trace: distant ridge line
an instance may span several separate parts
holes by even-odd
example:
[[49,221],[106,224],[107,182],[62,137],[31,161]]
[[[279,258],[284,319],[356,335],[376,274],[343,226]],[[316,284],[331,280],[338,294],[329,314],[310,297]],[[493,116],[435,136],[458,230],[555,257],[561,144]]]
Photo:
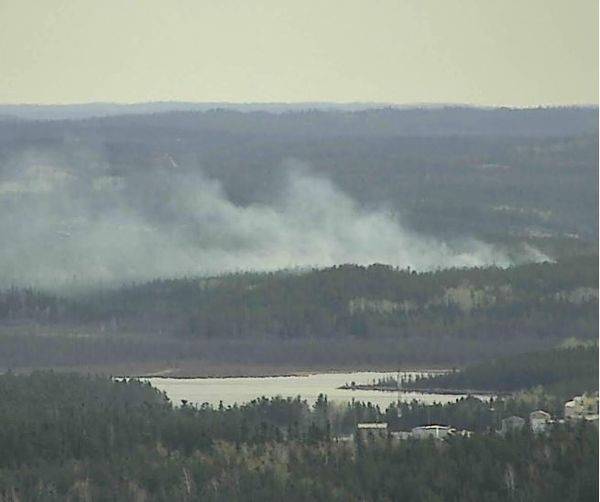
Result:
[[222,110],[240,112],[263,112],[276,114],[292,112],[321,111],[355,112],[386,109],[401,111],[415,110],[432,111],[448,109],[491,111],[506,110],[518,111],[545,110],[598,110],[598,105],[575,104],[571,105],[543,105],[526,107],[510,106],[482,106],[459,103],[414,103],[402,104],[382,102],[305,102],[290,103],[280,102],[253,102],[247,103],[225,102],[199,102],[156,101],[131,103],[97,102],[65,104],[37,104],[33,103],[11,104],[0,104],[0,116],[29,120],[60,120],[98,118],[125,115],[153,114],[175,112],[204,112]]

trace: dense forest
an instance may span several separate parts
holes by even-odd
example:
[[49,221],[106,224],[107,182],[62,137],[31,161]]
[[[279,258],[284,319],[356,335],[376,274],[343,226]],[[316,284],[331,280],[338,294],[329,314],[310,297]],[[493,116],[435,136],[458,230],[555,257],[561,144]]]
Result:
[[242,108],[200,105],[183,109],[164,103],[150,106],[8,107],[0,109],[0,234],[5,236],[0,252],[0,368],[120,365],[114,372],[128,372],[133,362],[181,368],[191,361],[303,368],[421,365],[459,365],[489,357],[525,352],[558,345],[566,338],[589,339],[597,332],[598,141],[597,108],[481,109],[465,107],[413,108],[338,106]]
[[[119,284],[125,281],[181,276],[203,266],[213,273],[223,254],[232,253],[239,260],[227,263],[227,271],[272,266],[275,257],[245,263],[235,251],[258,252],[290,227],[283,225],[275,237],[269,226],[261,226],[254,210],[268,208],[279,214],[288,199],[290,172],[307,172],[315,183],[328,183],[351,200],[359,212],[380,211],[408,231],[459,247],[473,239],[522,250],[524,242],[550,256],[564,248],[595,249],[598,235],[598,132],[596,108],[557,108],[531,110],[442,108],[430,110],[381,109],[356,111],[320,110],[279,113],[221,110],[128,115],[80,120],[37,121],[0,119],[0,232],[10,236],[1,255],[0,279],[7,285],[65,287],[72,283],[88,285],[89,276]],[[338,229],[323,228],[323,239],[335,239],[352,221],[343,218]],[[313,232],[304,229],[286,252],[295,252]],[[303,265],[317,264],[321,248],[317,245]],[[189,263],[190,250],[216,250]],[[402,268],[411,263],[376,259]],[[315,195],[306,189],[300,195],[306,199]],[[218,191],[219,200],[204,199]],[[39,252],[25,245],[38,242]],[[338,259],[328,265],[355,261]],[[443,244],[435,240],[430,246],[437,249]],[[340,243],[354,248],[355,241]]]
[[[26,376],[0,375],[0,494],[3,500],[114,500],[119,501],[168,500],[407,500],[411,501],[594,500],[598,493],[598,432],[592,425],[556,426],[548,435],[534,436],[527,430],[502,438],[493,433],[502,417],[517,413],[525,414],[540,403],[497,400],[493,405],[471,398],[450,405],[429,407],[412,402],[383,411],[368,404],[350,403],[346,406],[332,406],[323,395],[311,408],[301,399],[259,399],[241,406],[218,407],[172,406],[162,393],[139,381],[112,381],[104,378],[42,372]],[[428,440],[338,442],[336,436],[353,430],[357,422],[388,420],[393,431],[427,423],[426,419],[443,421],[461,427],[469,427],[478,433],[470,438],[457,437],[444,442]]]
[[596,391],[598,386],[598,345],[587,347],[578,347],[531,353],[520,354],[509,357],[495,359],[474,365],[469,365],[461,371],[419,379],[411,383],[411,387],[422,388],[426,386],[459,389],[464,388],[503,391],[517,391],[537,386],[541,386],[566,397],[573,393],[573,389],[583,389],[589,392]]
[[236,337],[274,335],[284,338],[353,336],[370,338],[427,334],[469,337],[535,335],[553,337],[594,337],[597,320],[597,295],[598,263],[597,254],[566,259],[555,263],[530,264],[506,269],[495,268],[454,269],[423,273],[381,265],[366,267],[347,265],[303,273],[241,274],[214,279],[158,281],[93,296],[71,311],[85,322],[114,320],[134,329],[139,322],[147,330],[149,325],[185,337]]
[[[11,288],[3,291],[0,297],[0,320],[16,324],[29,321],[52,324],[69,323],[96,323],[110,329],[110,323],[131,329],[157,330],[184,337],[277,335],[283,338],[307,337],[407,335],[406,331],[419,332],[419,323],[429,332],[440,326],[448,334],[477,335],[479,322],[486,321],[488,331],[494,330],[494,323],[512,322],[516,330],[529,328],[532,334],[591,337],[593,330],[585,323],[596,319],[598,268],[597,255],[584,255],[547,262],[506,268],[492,267],[445,269],[432,272],[419,272],[378,264],[370,266],[342,265],[326,269],[287,271],[271,273],[243,273],[205,278],[161,280],[79,295],[74,299],[32,289]],[[579,327],[573,325],[577,316]]]
[[554,263],[526,264],[505,269],[495,267],[442,270],[424,273],[381,265],[365,267],[348,265],[319,270],[235,274],[206,278],[163,280],[65,297],[32,289],[10,288],[0,294],[1,347],[0,364],[6,367],[57,366],[157,360],[182,361],[189,359],[280,365],[291,364],[308,367],[328,364],[332,366],[380,364],[396,367],[403,364],[432,364],[459,365],[486,357],[532,351],[562,343],[565,339],[596,339],[598,320],[598,255],[584,255],[560,259]]
[[[504,436],[496,434],[504,418],[542,409],[561,419],[565,400],[598,387],[598,107],[511,109],[366,107],[362,106],[238,107],[152,105],[51,107],[0,106],[0,337],[0,502],[41,501],[361,501],[468,502],[598,500],[598,429],[589,423],[554,422],[546,434],[533,434],[529,427]],[[323,394],[312,405],[301,398],[264,397],[230,406],[171,401],[144,381],[102,375],[189,375],[277,374],[314,369],[427,367],[458,368],[450,373],[402,383],[406,386],[511,391],[486,401],[470,396],[449,404],[395,403],[385,410],[366,402],[333,403]],[[442,441],[408,439],[392,434],[433,422],[473,432]],[[389,433],[377,440],[355,434],[360,422],[387,422]]]
[[[480,363],[468,365],[463,369],[443,374],[421,376],[400,382],[400,387],[407,389],[469,390],[473,391],[514,392],[540,387],[547,393],[553,395],[562,403],[578,392],[594,392],[598,390],[598,344],[594,341],[588,345],[519,354],[484,361]],[[392,377],[380,382],[376,385],[393,389],[398,388],[398,381]]]

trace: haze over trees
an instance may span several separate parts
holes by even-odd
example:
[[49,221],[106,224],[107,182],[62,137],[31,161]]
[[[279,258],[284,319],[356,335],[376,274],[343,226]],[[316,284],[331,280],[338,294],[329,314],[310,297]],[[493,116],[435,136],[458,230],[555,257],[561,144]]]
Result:
[[[560,418],[566,398],[597,388],[598,273],[597,234],[597,108],[523,110],[451,108],[429,109],[242,110],[164,111],[162,105],[127,109],[138,114],[111,116],[115,109],[101,106],[47,109],[0,107],[0,132],[0,304],[0,368],[10,370],[0,377],[0,500],[403,500],[412,501],[591,500],[598,497],[598,434],[592,424],[560,425],[541,437],[526,429],[503,438],[495,434],[503,418],[543,408]],[[31,370],[44,367],[129,375],[167,369],[181,375],[252,371],[429,366],[466,366],[463,371],[409,382],[413,386],[518,392],[489,402],[470,397],[448,404],[397,403],[384,410],[365,402],[334,405],[322,394],[312,407],[300,398],[263,397],[233,406],[175,405],[146,383]],[[386,422],[394,432],[434,422],[475,432],[472,438],[454,437],[447,441],[340,441],[364,421]]]
[[597,335],[598,313],[598,255],[580,255],[550,263],[528,264],[506,269],[496,268],[451,269],[422,273],[380,265],[365,267],[350,265],[303,272],[244,273],[206,278],[163,280],[65,297],[31,289],[5,289],[0,295],[0,334],[4,348],[0,355],[0,365],[11,368],[39,366],[125,363],[162,360],[181,365],[190,360],[302,367],[344,367],[373,364],[391,366],[418,364],[459,365],[486,357],[531,351],[560,344],[569,339],[594,340]]
[[313,367],[380,364],[459,364],[483,358],[550,347],[568,338],[594,338],[597,325],[597,108],[482,109],[463,107],[418,108],[252,109],[173,109],[166,105],[126,108],[131,113],[112,116],[110,106],[59,108],[4,107],[0,125],[0,233],[7,237],[0,251],[0,363],[3,367],[58,366],[163,361],[209,360]]
[[598,177],[597,108],[489,109],[451,107],[430,109],[308,110],[281,112],[219,110],[129,115],[78,120],[0,120],[0,233],[11,236],[0,252],[0,279],[6,285],[63,288],[99,283],[110,284],[196,274],[208,275],[230,271],[379,263],[424,270],[450,266],[505,264],[555,257],[556,252],[590,246],[597,238],[597,186]]
[[585,502],[598,500],[599,162],[597,0],[459,1],[422,0],[340,1],[164,2],[0,0],[0,303],[0,502]]

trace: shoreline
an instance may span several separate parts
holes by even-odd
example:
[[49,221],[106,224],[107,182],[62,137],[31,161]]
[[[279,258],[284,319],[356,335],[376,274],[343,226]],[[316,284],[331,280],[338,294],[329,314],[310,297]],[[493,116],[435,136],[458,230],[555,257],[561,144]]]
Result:
[[[410,368],[393,369],[395,370],[385,369],[319,369],[299,371],[291,373],[287,372],[281,373],[248,375],[242,374],[215,376],[205,375],[199,376],[187,375],[181,376],[159,375],[141,375],[129,376],[119,375],[114,378],[157,379],[187,380],[192,379],[222,379],[245,378],[271,378],[294,377],[306,377],[317,374],[342,374],[365,373],[384,373],[409,372],[440,373],[444,373],[448,370],[427,368],[429,367],[420,368],[408,367]],[[356,386],[355,390],[363,390]],[[381,389],[372,389],[376,391]],[[344,388],[343,386],[338,388]]]
[[426,394],[455,395],[482,395],[487,396],[508,395],[512,392],[507,392],[491,390],[473,389],[445,388],[426,388],[404,387],[396,388],[387,386],[367,384],[357,384],[355,385],[343,385],[337,388],[339,389],[346,390],[363,390],[385,392],[406,392],[404,393],[416,392]]
[[155,379],[204,379],[217,378],[221,379],[232,378],[265,378],[310,376],[314,374],[357,373],[367,372],[380,373],[411,372],[422,372],[435,373],[447,371],[448,365],[432,365],[406,364],[399,367],[386,364],[351,364],[333,365],[317,364],[313,365],[283,364],[259,364],[214,362],[199,360],[190,360],[176,363],[164,361],[141,363],[93,365],[30,367],[11,369],[15,373],[30,373],[36,371],[70,372],[110,376],[116,378]]

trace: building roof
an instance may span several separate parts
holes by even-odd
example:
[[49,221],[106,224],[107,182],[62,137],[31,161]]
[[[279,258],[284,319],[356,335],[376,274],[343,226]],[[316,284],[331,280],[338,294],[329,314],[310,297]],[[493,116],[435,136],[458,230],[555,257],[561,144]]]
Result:
[[453,429],[449,426],[443,425],[434,425],[436,424],[432,425],[419,426],[412,429],[413,431],[416,430],[448,430]]
[[552,418],[550,414],[542,410],[537,410],[530,413],[530,419],[548,419]]
[[358,423],[357,426],[358,429],[387,429],[388,424],[386,423]]

